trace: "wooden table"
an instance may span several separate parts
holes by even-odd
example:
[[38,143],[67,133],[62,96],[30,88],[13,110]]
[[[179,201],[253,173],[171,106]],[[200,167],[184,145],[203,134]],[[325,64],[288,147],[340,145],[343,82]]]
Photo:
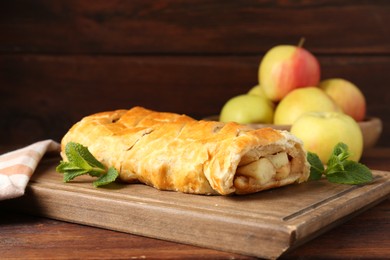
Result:
[[[154,239],[118,232],[43,218],[5,210],[0,201],[0,259],[56,259],[79,258],[86,259],[90,258],[109,259],[207,259],[253,259],[250,257]],[[343,224],[312,240],[300,247],[284,255],[281,259],[311,259],[315,258],[328,259],[387,259],[390,255],[390,200],[387,199]],[[390,148],[375,148],[365,152],[362,162],[373,169],[390,171]]]

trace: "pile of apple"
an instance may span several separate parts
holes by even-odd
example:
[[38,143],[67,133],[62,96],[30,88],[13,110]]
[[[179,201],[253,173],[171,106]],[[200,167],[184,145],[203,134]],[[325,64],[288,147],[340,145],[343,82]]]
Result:
[[320,65],[316,57],[301,46],[281,45],[274,47],[267,52],[260,63],[258,74],[259,84],[250,89],[247,93],[229,99],[223,107],[220,114],[220,121],[225,122],[233,121],[244,124],[251,124],[256,123],[282,125],[290,125],[292,133],[303,141],[306,150],[316,153],[325,164],[335,145],[339,142],[343,142],[348,145],[353,155],[349,158],[358,162],[362,154],[363,148],[363,137],[358,122],[364,120],[366,113],[366,104],[365,97],[356,85],[349,81],[341,78],[320,79]]

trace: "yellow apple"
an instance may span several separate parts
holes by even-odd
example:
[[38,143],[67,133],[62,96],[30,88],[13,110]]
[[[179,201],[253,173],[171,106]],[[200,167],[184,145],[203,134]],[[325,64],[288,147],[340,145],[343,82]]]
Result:
[[258,75],[259,81],[263,87],[265,93],[270,100],[274,101],[278,101],[285,97],[289,92],[297,88],[318,85],[320,78],[320,66],[318,61],[314,55],[302,47],[289,45],[279,45],[272,48],[268,51],[260,62]]
[[266,97],[265,92],[264,94],[264,90],[260,84],[259,84],[255,86],[250,89],[247,94],[252,95],[254,95]]
[[340,142],[347,144],[352,154],[349,159],[356,161],[360,160],[363,150],[363,138],[361,130],[357,122],[352,117],[340,112],[308,112],[299,117],[292,126],[290,132],[302,140],[304,144],[304,148],[308,151],[316,153],[324,164],[327,163],[335,145]]
[[223,107],[220,114],[220,121],[225,122],[229,122],[231,121],[243,124],[252,123],[272,123],[273,119],[274,110],[268,99],[264,97],[259,96],[255,95],[243,94],[234,97],[228,100]]
[[293,90],[284,98],[280,102],[277,106],[275,111],[274,118],[274,124],[281,125],[290,125],[301,115],[307,112],[316,111],[340,111],[340,109],[334,101],[321,89],[317,87],[307,87]]
[[319,87],[323,89],[339,106],[343,111],[344,113],[349,115],[357,121],[363,121],[366,115],[366,102],[365,97],[358,87],[350,81],[344,79],[338,78],[332,78],[320,82]]
[[275,103],[273,102],[265,95],[263,87],[259,84],[255,86],[250,89],[247,94],[250,95],[255,95],[260,96],[266,98],[274,110],[275,106]]

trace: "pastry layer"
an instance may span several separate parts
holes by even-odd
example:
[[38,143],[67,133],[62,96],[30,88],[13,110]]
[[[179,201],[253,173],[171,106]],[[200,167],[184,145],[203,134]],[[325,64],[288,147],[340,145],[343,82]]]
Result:
[[[140,107],[135,107],[129,110],[119,110],[99,113],[85,117],[73,126],[64,137],[61,143],[63,152],[66,144],[70,141],[80,143],[88,147],[91,153],[107,167],[114,166],[120,173],[120,180],[127,182],[141,182],[162,190],[173,190],[187,193],[204,194],[245,194],[307,180],[309,175],[309,166],[301,141],[286,131],[280,131],[269,128],[255,129],[234,123],[224,123],[212,121],[196,120],[190,117],[173,113],[157,112]],[[62,156],[66,159],[62,151]]]

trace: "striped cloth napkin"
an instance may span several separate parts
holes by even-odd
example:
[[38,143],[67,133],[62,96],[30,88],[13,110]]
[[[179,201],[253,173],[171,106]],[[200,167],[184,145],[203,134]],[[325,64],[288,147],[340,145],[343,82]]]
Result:
[[22,196],[24,193],[29,180],[41,159],[46,152],[55,151],[60,151],[60,145],[56,142],[52,140],[44,140],[35,143],[23,148],[0,155],[0,200],[10,199]]

